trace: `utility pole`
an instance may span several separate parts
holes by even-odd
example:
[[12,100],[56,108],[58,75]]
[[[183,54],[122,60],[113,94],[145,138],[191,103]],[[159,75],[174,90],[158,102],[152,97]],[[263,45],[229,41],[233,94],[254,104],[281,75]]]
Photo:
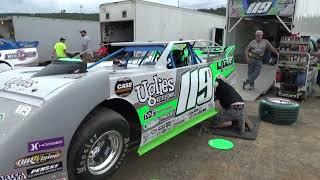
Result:
[[80,22],[82,19],[82,11],[83,5],[80,5]]
[[180,7],[180,0],[178,0],[178,7]]

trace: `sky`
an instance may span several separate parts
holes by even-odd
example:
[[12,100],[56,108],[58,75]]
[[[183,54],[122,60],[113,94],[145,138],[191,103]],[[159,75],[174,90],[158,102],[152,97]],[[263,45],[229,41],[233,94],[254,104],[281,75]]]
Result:
[[[62,9],[64,9],[68,12],[81,12],[88,13],[95,13],[99,11],[99,4],[118,1],[116,0],[1,0],[0,13],[10,13],[14,12],[25,13],[31,13],[58,12]],[[226,6],[228,0],[180,0],[180,7],[188,8],[192,9],[205,8],[216,8]],[[178,0],[148,0],[148,1],[171,5],[176,6],[178,5]],[[82,6],[82,8],[79,7]]]

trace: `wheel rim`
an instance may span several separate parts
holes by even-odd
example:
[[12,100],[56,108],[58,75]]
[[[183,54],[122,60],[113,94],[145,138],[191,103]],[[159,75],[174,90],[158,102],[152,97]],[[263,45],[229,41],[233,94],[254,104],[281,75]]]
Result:
[[270,101],[277,104],[289,105],[293,103],[292,102],[288,100],[279,98],[269,98],[269,102]]
[[100,175],[105,173],[111,169],[114,165],[118,159],[120,157],[123,146],[123,139],[122,135],[118,132],[113,130],[114,131],[109,131],[100,136],[95,142],[90,150],[89,155],[87,159],[87,164],[89,172],[94,175]]

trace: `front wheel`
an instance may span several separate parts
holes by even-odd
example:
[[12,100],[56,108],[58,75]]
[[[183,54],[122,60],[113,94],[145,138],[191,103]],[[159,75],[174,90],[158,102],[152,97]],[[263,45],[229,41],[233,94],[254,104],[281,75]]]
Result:
[[127,152],[130,132],[129,131],[129,126],[123,117],[114,111],[107,108],[99,108],[89,115],[84,124],[77,132],[70,147],[68,159],[68,172],[70,180],[99,180],[108,178],[119,168]]

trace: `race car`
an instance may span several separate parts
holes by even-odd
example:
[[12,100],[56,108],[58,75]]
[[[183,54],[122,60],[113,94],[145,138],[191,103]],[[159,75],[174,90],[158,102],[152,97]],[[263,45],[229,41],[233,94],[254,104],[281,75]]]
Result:
[[31,42],[25,41],[20,41],[14,42],[3,39],[0,39],[0,61],[4,61],[8,63],[12,66],[16,66],[37,65],[39,64],[37,48],[40,42],[36,41]]
[[29,67],[16,69],[0,73],[0,180],[27,179],[58,179],[81,180],[98,180],[108,178],[118,169],[125,158],[128,148],[138,146],[137,154],[142,155],[146,153],[184,131],[217,114],[214,104],[214,83],[217,76],[230,77],[235,70],[234,59],[234,46],[228,47],[217,56],[205,58],[198,58],[193,49],[198,41],[175,41],[173,42],[148,42],[116,43],[111,45],[124,47],[95,63],[87,64],[78,59],[60,59],[45,67]]

